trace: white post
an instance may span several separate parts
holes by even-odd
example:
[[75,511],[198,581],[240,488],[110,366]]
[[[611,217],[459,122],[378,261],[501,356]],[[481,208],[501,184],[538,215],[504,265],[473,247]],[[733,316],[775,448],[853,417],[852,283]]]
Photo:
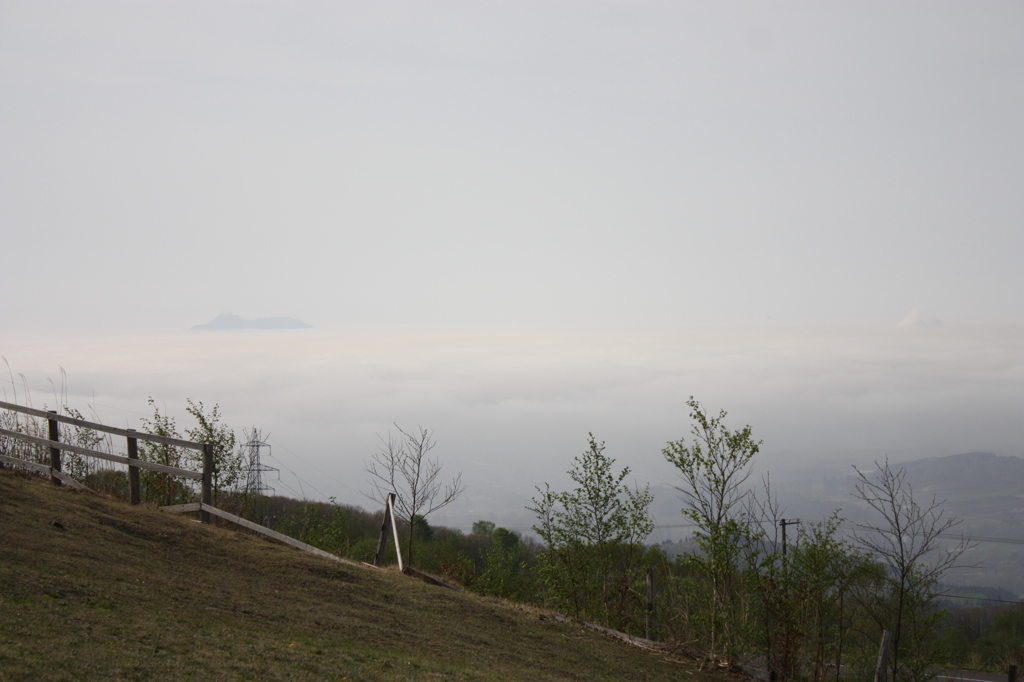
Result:
[[892,633],[886,630],[883,634],[882,642],[880,647],[879,656],[874,679],[874,682],[886,682],[887,676],[887,664],[892,637]]
[[388,505],[391,521],[399,569],[404,573],[404,567],[401,552],[399,536],[397,528],[395,512],[394,506],[395,494],[391,493],[388,498]]

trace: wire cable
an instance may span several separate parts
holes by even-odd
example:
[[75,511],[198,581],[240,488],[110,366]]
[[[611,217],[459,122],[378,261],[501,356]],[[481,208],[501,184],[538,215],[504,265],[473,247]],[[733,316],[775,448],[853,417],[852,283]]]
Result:
[[992,598],[976,597],[957,595],[952,595],[944,594],[942,595],[937,595],[937,599],[951,598],[969,600],[993,602],[1012,604],[1024,604],[1024,601],[1016,600],[1007,600]]
[[359,491],[354,490],[348,485],[322,469],[316,465],[300,456],[278,440],[271,440],[268,435],[267,440],[272,446],[282,448],[289,454],[327,478],[336,483],[355,495],[362,495]]
[[313,491],[317,493],[326,501],[331,497],[325,494],[310,483],[301,477],[291,469],[285,466],[281,460],[271,453],[267,455],[276,461],[281,467],[283,469],[289,473],[301,484],[308,485]]

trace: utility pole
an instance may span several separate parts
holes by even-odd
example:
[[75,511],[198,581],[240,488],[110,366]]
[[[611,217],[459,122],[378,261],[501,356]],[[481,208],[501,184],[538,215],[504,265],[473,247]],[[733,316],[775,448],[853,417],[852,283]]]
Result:
[[787,540],[786,542],[787,535],[786,530],[787,526],[801,523],[800,519],[792,519],[788,520],[784,519],[780,519],[779,525],[781,526],[782,534],[782,554],[784,561],[787,553]]

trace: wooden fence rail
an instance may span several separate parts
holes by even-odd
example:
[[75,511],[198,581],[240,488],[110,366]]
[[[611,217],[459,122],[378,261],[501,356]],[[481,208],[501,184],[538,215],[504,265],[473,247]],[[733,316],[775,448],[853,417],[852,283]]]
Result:
[[[18,439],[23,441],[45,446],[49,446],[57,450],[70,452],[127,465],[133,467],[184,477],[196,480],[202,480],[202,473],[189,470],[102,452],[53,440],[12,431],[0,428],[0,435]],[[57,472],[62,470],[57,467],[53,467]],[[53,446],[56,442],[60,446]]]
[[358,562],[337,556],[291,537],[224,511],[211,505],[202,503],[191,503],[189,504],[175,505],[159,507],[160,511],[176,512],[180,513],[187,512],[203,511],[261,534],[272,538],[295,548],[342,563],[358,567],[366,567],[371,565]]
[[[50,463],[48,467],[17,458],[4,457],[3,461],[20,466],[48,471],[54,484],[60,485],[70,479],[62,473],[62,453],[66,451],[127,465],[128,470],[130,501],[134,506],[141,502],[139,468],[201,481],[200,501],[207,506],[211,505],[214,461],[212,445],[152,434],[131,429],[124,429],[57,414],[53,411],[45,411],[0,401],[0,409],[6,410],[46,419],[48,423],[48,439],[5,429],[0,429],[0,435],[18,440],[48,447],[50,451]],[[62,423],[85,429],[126,437],[128,458],[60,442],[59,426]],[[198,472],[141,460],[138,456],[138,440],[203,452],[203,472]],[[210,523],[210,513],[201,509],[201,520]]]
[[45,411],[0,401],[0,409],[17,412],[79,427],[125,437],[138,439],[170,446],[202,451],[206,444],[186,440],[156,435],[129,429],[125,429],[65,416],[52,411]]
[[15,466],[26,468],[46,474],[59,479],[62,483],[66,484],[75,489],[93,492],[88,487],[60,471],[54,469],[50,466],[3,455],[0,455],[0,461]]

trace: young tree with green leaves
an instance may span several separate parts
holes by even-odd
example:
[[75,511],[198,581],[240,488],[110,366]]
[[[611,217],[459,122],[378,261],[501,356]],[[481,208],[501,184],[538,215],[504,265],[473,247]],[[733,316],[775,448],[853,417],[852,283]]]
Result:
[[642,584],[646,566],[641,565],[645,550],[642,543],[653,530],[653,520],[648,510],[653,498],[648,488],[631,488],[623,482],[629,474],[628,466],[616,474],[613,467],[615,460],[604,455],[605,443],[598,443],[590,433],[588,450],[573,459],[574,465],[568,472],[577,487],[571,491],[555,492],[546,483],[528,509],[536,514],[539,523],[533,527],[546,545],[539,558],[540,569],[552,600],[562,608],[567,608],[576,617],[621,627],[632,621],[639,606],[637,586]]
[[473,523],[471,533],[473,535],[485,537],[490,537],[495,529],[495,523],[490,521],[480,520]]
[[493,528],[490,534],[492,541],[484,556],[485,562],[484,567],[474,584],[474,590],[483,594],[525,602],[536,599],[536,582],[529,574],[529,567],[532,558],[529,549],[517,534],[504,528]]
[[[106,445],[106,451],[110,451],[109,438],[92,429],[78,425],[64,426],[61,436],[62,441],[79,447],[96,450]],[[85,481],[87,477],[95,471],[95,464],[85,456],[71,451],[65,451],[63,455],[63,471],[71,477],[80,481]],[[64,411],[67,416],[80,420],[85,421],[83,414],[78,410],[65,405]]]
[[796,538],[792,538],[785,556],[778,549],[765,553],[756,568],[757,574],[756,588],[761,596],[766,634],[765,659],[780,681],[802,679],[824,682],[829,670],[841,669],[845,644],[856,615],[851,593],[855,586],[871,584],[881,572],[879,565],[837,534],[841,519],[836,512],[827,521],[800,523]]
[[[213,445],[213,503],[216,507],[222,491],[237,489],[244,481],[244,466],[242,453],[236,451],[236,437],[234,431],[221,421],[221,414],[217,404],[207,413],[202,402],[187,399],[186,411],[196,420],[196,426],[186,430],[187,437],[195,442]],[[191,466],[198,470],[203,470],[202,452],[190,451],[188,458]]]
[[[191,489],[179,478],[171,474],[145,470],[140,472],[143,491],[146,498],[160,505],[172,505],[186,501]],[[140,441],[140,459],[172,467],[181,467],[184,454],[178,447],[145,441]],[[174,418],[161,412],[151,395],[148,399],[148,404],[153,411],[152,419],[142,417],[143,430],[154,435],[180,439]]]
[[345,510],[338,505],[336,498],[332,496],[327,504],[306,503],[303,508],[301,527],[298,534],[298,539],[309,544],[329,552],[342,556],[348,553],[351,545],[348,524],[348,516]]
[[[194,442],[213,445],[213,505],[218,505],[218,498],[223,492],[237,488],[243,482],[244,466],[242,453],[236,451],[236,437],[233,430],[223,423],[218,404],[207,412],[202,402],[187,399],[186,411],[196,422],[195,426],[185,430],[186,438]],[[201,451],[185,450],[177,447],[140,440],[140,457],[145,460],[171,466],[201,471],[203,467],[203,455]],[[159,504],[167,505],[186,500],[192,489],[181,479],[170,474],[142,471],[142,481],[147,498],[156,500]],[[153,418],[142,418],[144,430],[155,435],[181,439],[174,418],[160,411],[153,398],[149,396],[148,403],[154,412]]]
[[710,593],[707,613],[703,623],[712,655],[723,653],[728,657],[733,657],[741,593],[740,574],[743,550],[750,540],[750,520],[745,504],[750,492],[744,487],[750,474],[750,465],[762,443],[753,439],[750,425],[734,432],[723,424],[727,413],[723,410],[716,416],[709,416],[699,402],[691,396],[687,403],[693,423],[691,431],[693,438],[688,444],[685,439],[669,442],[662,452],[669,463],[676,467],[685,485],[677,487],[684,503],[682,514],[696,525],[694,535],[701,552],[686,555],[684,561],[706,580]]

